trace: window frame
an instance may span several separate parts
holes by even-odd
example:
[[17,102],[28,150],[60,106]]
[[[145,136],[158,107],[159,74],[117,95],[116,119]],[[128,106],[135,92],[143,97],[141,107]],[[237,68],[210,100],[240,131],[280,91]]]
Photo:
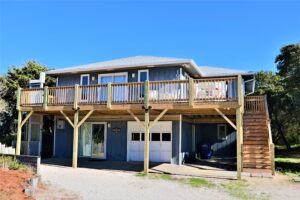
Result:
[[[227,125],[225,124],[218,124],[217,127],[217,139],[220,140],[226,140],[227,134]],[[222,134],[220,132],[220,128],[223,127],[224,127],[225,133],[223,134],[225,134],[223,138],[220,134]]]

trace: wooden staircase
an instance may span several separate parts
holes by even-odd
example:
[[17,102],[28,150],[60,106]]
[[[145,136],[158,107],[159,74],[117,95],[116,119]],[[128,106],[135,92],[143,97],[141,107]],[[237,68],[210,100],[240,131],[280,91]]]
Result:
[[260,173],[265,172],[273,174],[274,168],[274,146],[272,140],[270,129],[269,118],[266,99],[264,96],[250,96],[245,98],[245,111],[243,117],[243,144],[242,149],[243,171],[246,172],[256,172]]

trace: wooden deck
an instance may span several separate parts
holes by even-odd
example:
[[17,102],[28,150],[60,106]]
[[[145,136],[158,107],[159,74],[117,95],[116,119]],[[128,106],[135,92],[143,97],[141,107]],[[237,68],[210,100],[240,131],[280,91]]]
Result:
[[168,113],[179,114],[184,114],[181,112],[194,113],[206,109],[211,114],[218,114],[214,111],[210,112],[211,109],[218,108],[230,110],[234,113],[238,105],[237,77],[228,77],[230,78],[197,79],[166,81],[147,81],[143,83],[138,82],[117,84],[102,84],[82,86],[82,85],[51,87],[28,89],[19,89],[19,93],[20,97],[18,106],[21,111],[44,111],[53,112],[62,110],[67,111],[72,111],[78,107],[81,111],[100,110],[103,112],[113,111],[132,110],[136,111],[144,109],[145,99],[148,102],[152,109],[157,110],[169,109]]

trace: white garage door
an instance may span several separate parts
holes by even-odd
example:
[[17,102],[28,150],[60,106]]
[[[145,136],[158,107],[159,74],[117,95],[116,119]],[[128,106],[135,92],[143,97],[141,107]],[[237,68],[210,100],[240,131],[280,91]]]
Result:
[[[172,154],[172,122],[168,121],[164,122],[158,122],[151,128],[150,133],[150,153],[149,157],[150,161],[155,162],[170,162]],[[128,143],[127,152],[127,161],[144,161],[144,129],[136,122],[128,122],[128,134],[127,139]]]

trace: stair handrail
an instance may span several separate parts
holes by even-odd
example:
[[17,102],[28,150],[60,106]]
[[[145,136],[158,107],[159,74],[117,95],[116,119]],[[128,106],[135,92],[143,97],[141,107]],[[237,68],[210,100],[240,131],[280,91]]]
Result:
[[265,109],[267,120],[267,124],[269,139],[269,145],[271,161],[271,165],[272,175],[275,175],[275,153],[274,148],[275,148],[272,138],[272,134],[270,122],[268,106],[267,101],[267,95],[264,96],[265,105]]

